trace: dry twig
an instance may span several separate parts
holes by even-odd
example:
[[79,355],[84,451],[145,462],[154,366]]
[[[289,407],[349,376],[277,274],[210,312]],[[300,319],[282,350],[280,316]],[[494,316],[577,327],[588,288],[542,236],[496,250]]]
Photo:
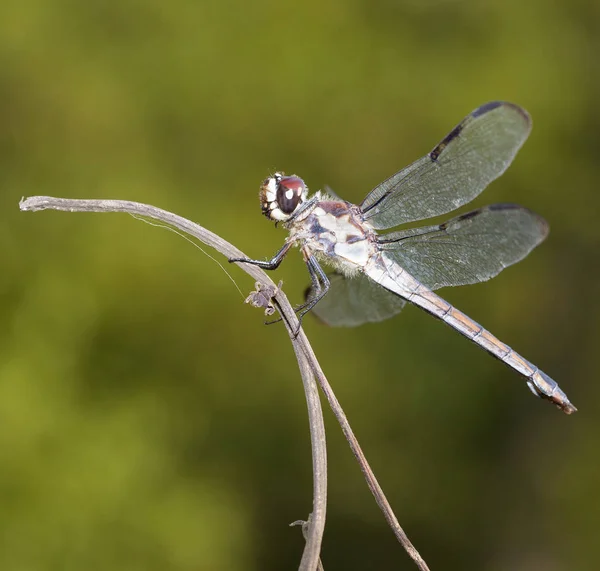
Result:
[[[429,571],[428,567],[412,544],[399,524],[354,435],[345,415],[326,378],[303,330],[294,336],[298,323],[294,311],[287,298],[263,270],[253,265],[237,264],[258,282],[257,296],[251,296],[251,302],[270,311],[274,300],[284,319],[297,359],[304,386],[308,406],[313,462],[313,510],[305,530],[306,543],[299,569],[303,571],[313,571],[318,568],[321,545],[325,522],[327,489],[326,448],[324,423],[315,381],[316,377],[344,433],[379,506],[397,538],[421,571]],[[21,199],[20,206],[21,211],[37,211],[49,209],[73,212],[122,212],[137,216],[154,219],[184,232],[215,249],[228,258],[244,258],[245,254],[219,236],[184,218],[164,210],[142,203],[120,200],[101,200],[69,199],[38,196]]]

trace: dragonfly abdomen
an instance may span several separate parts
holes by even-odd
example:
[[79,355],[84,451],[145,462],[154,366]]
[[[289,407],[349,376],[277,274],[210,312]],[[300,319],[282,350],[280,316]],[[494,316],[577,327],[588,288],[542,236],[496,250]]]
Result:
[[566,395],[554,380],[507,345],[502,342],[483,327],[424,286],[420,284],[417,288],[406,297],[407,300],[434,315],[526,378],[528,387],[537,396],[551,401],[559,408],[569,415],[577,410],[570,402]]
[[366,270],[367,275],[382,286],[440,319],[498,359],[525,377],[529,388],[535,395],[553,402],[560,409],[569,414],[577,410],[570,402],[568,398],[555,381],[532,364],[507,345],[502,342],[480,325],[425,286],[401,267],[381,254],[368,264]]

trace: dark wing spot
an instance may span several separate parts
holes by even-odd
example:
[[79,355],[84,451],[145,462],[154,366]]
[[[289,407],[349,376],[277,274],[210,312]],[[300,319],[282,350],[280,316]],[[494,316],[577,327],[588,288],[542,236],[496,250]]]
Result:
[[460,216],[455,219],[456,222],[467,220],[475,217],[481,214],[481,212],[485,210],[487,208],[483,208],[477,209],[464,214]]
[[501,101],[493,101],[482,105],[476,109],[470,115],[475,118],[480,116],[492,110],[506,104]]
[[492,101],[481,106],[472,112],[471,115],[474,118],[480,117],[486,113],[491,111],[499,107],[509,108],[516,112],[520,114],[522,118],[527,125],[531,125],[531,119],[528,113],[521,107],[515,104],[509,102],[501,101]]
[[478,209],[465,213],[451,220],[445,222],[439,225],[439,229],[442,231],[447,231],[448,227],[455,224],[475,217],[479,215],[484,211],[489,209],[489,207],[483,207]]
[[431,151],[429,155],[432,161],[437,161],[439,157],[448,144],[453,140],[459,136],[463,128],[463,122],[461,122]]

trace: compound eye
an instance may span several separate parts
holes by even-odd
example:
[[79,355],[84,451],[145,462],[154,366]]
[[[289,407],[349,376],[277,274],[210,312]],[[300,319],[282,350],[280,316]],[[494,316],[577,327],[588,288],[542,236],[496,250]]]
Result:
[[280,209],[284,214],[289,215],[293,213],[300,202],[301,202],[306,191],[305,183],[302,179],[296,176],[283,176],[278,182],[276,200]]

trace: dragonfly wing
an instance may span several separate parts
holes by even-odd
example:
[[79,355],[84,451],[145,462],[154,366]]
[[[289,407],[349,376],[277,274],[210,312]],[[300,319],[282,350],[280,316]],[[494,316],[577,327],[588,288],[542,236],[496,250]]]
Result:
[[526,208],[510,204],[496,204],[475,210],[438,225],[401,231],[380,235],[378,239],[380,249],[413,276],[430,289],[476,283],[487,280],[495,276],[506,267],[521,260],[548,235],[548,226],[544,219]]
[[386,229],[408,222],[429,218],[450,212],[471,201],[484,190],[486,186],[505,171],[528,136],[531,129],[531,121],[527,112],[518,106],[507,102],[490,102],[476,109],[461,122],[427,155],[383,182],[370,192],[360,206],[364,217],[375,229]]
[[[405,303],[403,299],[380,286],[366,276],[362,274],[352,278],[347,278],[340,274],[335,273],[329,276],[330,282],[330,288],[328,294],[313,308],[312,313],[327,325],[336,326],[354,327],[367,322],[377,322],[388,318],[400,312]],[[310,287],[306,294],[310,297]]]

